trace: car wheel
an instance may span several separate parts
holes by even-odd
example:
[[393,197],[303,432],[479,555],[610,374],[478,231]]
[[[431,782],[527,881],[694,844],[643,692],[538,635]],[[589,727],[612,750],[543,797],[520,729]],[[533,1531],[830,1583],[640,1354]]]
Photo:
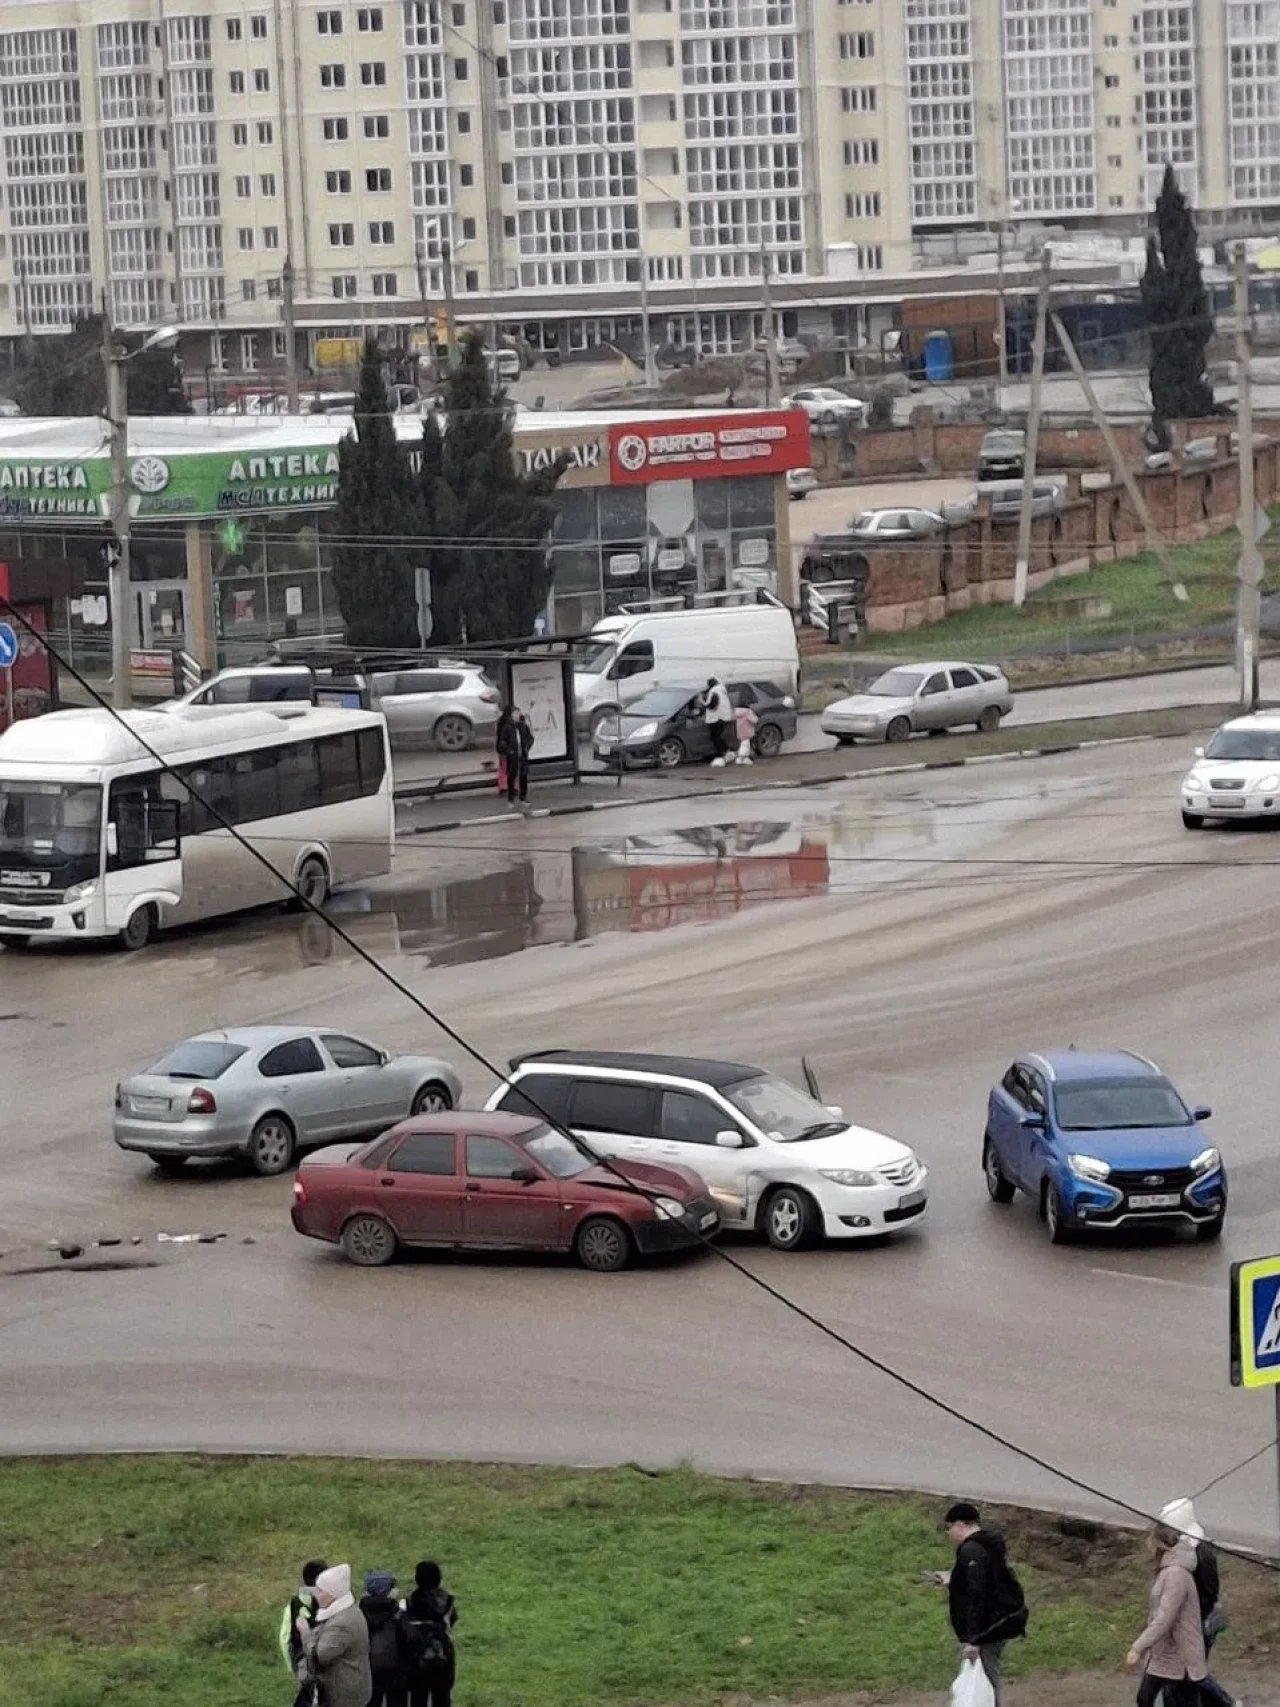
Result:
[[675,736],[668,736],[659,743],[656,754],[658,766],[665,769],[676,769],[685,762],[686,750],[682,741]]
[[1183,810],[1181,814],[1183,826],[1189,830],[1197,830],[1203,828],[1205,818],[1200,814]]
[[764,760],[777,757],[783,744],[783,736],[780,727],[771,723],[767,723],[758,728],[753,744],[756,755]]
[[320,858],[313,856],[304,860],[299,870],[296,881],[297,897],[296,904],[305,911],[315,908],[322,908],[328,900],[330,889],[329,874],[324,862]]
[[184,1155],[148,1153],[148,1159],[162,1175],[176,1176],[184,1172],[188,1158]]
[[999,728],[1002,714],[997,706],[986,706],[978,718],[976,727],[980,732],[987,733],[995,732]]
[[983,1170],[989,1196],[993,1202],[1006,1205],[1013,1201],[1016,1188],[1004,1173],[998,1153],[989,1135],[985,1135],[983,1150]]
[[149,903],[135,910],[118,936],[118,946],[126,952],[135,952],[145,947],[151,939],[155,929],[157,916],[155,907]]
[[1211,1220],[1197,1225],[1196,1230],[1196,1239],[1201,1242],[1214,1242],[1220,1239],[1224,1225],[1224,1215],[1220,1214]]
[[436,1080],[422,1086],[415,1094],[410,1109],[410,1116],[417,1116],[447,1111],[452,1107],[452,1099],[446,1086]]
[[912,732],[909,718],[905,716],[897,716],[890,721],[885,732],[885,742],[895,743],[907,740]]
[[439,750],[447,752],[461,752],[471,747],[474,738],[472,727],[468,720],[455,714],[446,714],[437,720],[433,732],[433,740]]
[[264,1177],[276,1176],[287,1171],[293,1159],[295,1147],[295,1135],[291,1123],[282,1115],[272,1114],[262,1118],[254,1127],[246,1148],[246,1155],[255,1172]]
[[5,932],[0,934],[0,946],[13,951],[19,951],[25,949],[29,944],[30,939],[27,934]]
[[827,408],[819,411],[816,417],[818,424],[825,427],[831,427],[836,425],[838,421],[837,413],[833,409]]
[[397,1241],[395,1233],[388,1223],[376,1215],[364,1214],[351,1218],[343,1227],[340,1239],[342,1249],[349,1261],[359,1266],[382,1266],[390,1262],[396,1253]]
[[609,1217],[599,1216],[585,1220],[574,1235],[574,1255],[581,1266],[593,1272],[617,1272],[627,1267],[631,1259],[631,1242],[628,1234],[621,1224]]
[[1062,1245],[1071,1241],[1074,1229],[1066,1217],[1058,1190],[1051,1182],[1045,1187],[1043,1203],[1043,1215],[1050,1242],[1055,1245]]
[[814,1243],[819,1227],[818,1209],[808,1194],[796,1188],[784,1186],[771,1193],[762,1210],[763,1227],[770,1244],[779,1251],[795,1251]]

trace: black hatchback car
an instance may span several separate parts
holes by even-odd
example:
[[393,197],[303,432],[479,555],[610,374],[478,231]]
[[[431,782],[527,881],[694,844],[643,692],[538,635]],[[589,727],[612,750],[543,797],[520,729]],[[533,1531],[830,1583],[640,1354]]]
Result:
[[[653,767],[672,769],[686,762],[706,762],[714,755],[711,737],[703,716],[702,689],[687,685],[655,688],[627,705],[619,716],[603,719],[596,734],[595,757],[605,765],[623,769]],[[754,708],[758,720],[753,743],[756,757],[772,758],[797,731],[796,700],[773,683],[753,681],[725,684],[734,710],[746,704]]]

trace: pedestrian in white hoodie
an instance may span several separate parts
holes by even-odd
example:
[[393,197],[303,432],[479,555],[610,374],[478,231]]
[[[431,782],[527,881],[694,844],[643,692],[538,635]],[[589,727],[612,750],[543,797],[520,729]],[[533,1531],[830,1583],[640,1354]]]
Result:
[[707,687],[703,697],[704,718],[713,747],[712,767],[719,768],[726,764],[731,742],[731,730],[734,714],[727,690],[715,676],[708,678]]
[[[1193,1573],[1199,1604],[1206,1659],[1217,1637],[1228,1627],[1221,1601],[1219,1574],[1214,1548],[1197,1519],[1192,1500],[1184,1497],[1168,1502],[1160,1512],[1160,1520],[1193,1546],[1195,1554]],[[1209,1674],[1199,1684],[1201,1707],[1243,1707],[1240,1703]]]

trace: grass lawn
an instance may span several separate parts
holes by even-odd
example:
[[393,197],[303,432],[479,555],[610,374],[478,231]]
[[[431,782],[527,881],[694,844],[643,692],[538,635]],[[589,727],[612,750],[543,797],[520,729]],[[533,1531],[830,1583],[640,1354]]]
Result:
[[[786,1699],[848,1689],[943,1687],[953,1670],[943,1594],[923,1583],[920,1573],[949,1563],[936,1501],[719,1480],[681,1470],[661,1474],[379,1462],[170,1458],[0,1462],[0,1521],[7,1599],[0,1643],[0,1702],[34,1707],[258,1707],[289,1700],[289,1683],[275,1648],[275,1629],[301,1560],[314,1554],[409,1576],[418,1557],[437,1557],[460,1603],[458,1699],[463,1707],[600,1707],[707,1702],[729,1692]],[[1031,1637],[1016,1647],[1013,1669],[1031,1673],[1115,1664],[1140,1621],[1145,1568],[1135,1539],[1103,1530],[1066,1533],[1052,1518],[1002,1513],[1033,1608]],[[1254,1639],[1280,1625],[1269,1605],[1250,1615]]]

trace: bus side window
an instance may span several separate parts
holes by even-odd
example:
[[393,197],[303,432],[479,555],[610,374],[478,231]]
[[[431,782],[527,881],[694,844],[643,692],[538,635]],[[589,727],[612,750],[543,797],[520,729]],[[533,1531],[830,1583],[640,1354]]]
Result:
[[162,799],[157,786],[158,778],[130,778],[113,783],[110,790],[108,814],[108,870],[118,870],[175,858],[178,852],[178,804]]

